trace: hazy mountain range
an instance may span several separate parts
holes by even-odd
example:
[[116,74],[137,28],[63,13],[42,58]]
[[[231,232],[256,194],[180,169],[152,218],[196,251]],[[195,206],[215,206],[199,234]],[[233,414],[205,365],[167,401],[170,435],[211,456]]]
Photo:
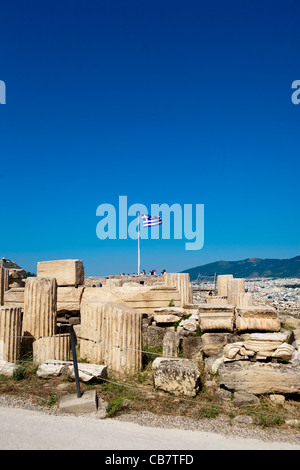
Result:
[[260,277],[275,277],[282,278],[287,277],[300,278],[300,256],[289,259],[268,259],[250,258],[238,261],[219,261],[192,268],[182,271],[182,272],[190,274],[191,281],[197,279],[198,275],[203,276],[212,275],[231,274],[235,277],[247,278]]

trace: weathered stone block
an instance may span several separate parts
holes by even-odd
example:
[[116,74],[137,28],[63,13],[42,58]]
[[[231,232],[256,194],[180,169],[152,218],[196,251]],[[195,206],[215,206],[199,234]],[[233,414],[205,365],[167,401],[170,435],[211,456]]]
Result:
[[235,306],[230,304],[218,304],[200,303],[202,304],[198,304],[198,309],[199,313],[212,313],[216,314],[224,312],[227,313],[233,313],[235,309]]
[[249,359],[251,357],[255,356],[256,353],[252,350],[246,349],[243,341],[240,341],[229,344],[224,345],[223,354],[224,360],[228,359],[231,360],[237,360],[241,359],[241,357]]
[[83,292],[85,286],[72,287],[74,286],[59,286],[57,289],[57,313],[74,312],[80,312],[80,305]]
[[197,361],[201,361],[203,358],[202,341],[202,337],[198,336],[187,336],[189,337],[184,337],[182,340],[182,345],[183,357],[185,358],[192,359]]
[[255,405],[259,404],[259,400],[257,396],[251,393],[245,392],[246,391],[242,391],[238,392],[235,392],[234,395],[233,403],[235,407],[244,407],[250,405]]
[[49,277],[56,278],[58,286],[75,286],[84,284],[84,268],[82,260],[75,260],[69,259],[67,260],[58,260],[38,262],[37,265],[37,277]]
[[202,332],[215,331],[227,331],[231,332],[234,330],[235,314],[234,306],[230,305],[221,305],[207,304],[199,305],[199,314],[200,328]]
[[[91,381],[96,380],[100,381],[106,378],[107,378],[107,365],[92,364],[78,363],[78,370],[79,380],[83,382],[87,383]],[[75,380],[75,374],[73,364],[70,367],[70,377]]]
[[219,296],[223,296],[227,297],[228,293],[227,287],[228,285],[228,281],[233,279],[233,275],[229,274],[230,275],[218,275],[217,278],[217,291]]
[[202,342],[203,352],[205,356],[212,356],[220,353],[225,345],[229,343],[236,341],[236,335],[229,333],[205,333],[201,336]]
[[[107,280],[106,278],[105,286],[108,287],[121,287],[123,283],[123,281],[122,279],[114,278],[108,278]],[[128,282],[127,284],[129,284]]]
[[230,390],[235,391],[243,391],[257,395],[273,393],[284,394],[291,394],[300,393],[300,365],[296,364],[282,364],[242,361],[235,362],[227,362],[220,365],[218,369],[220,384]]
[[172,324],[177,322],[181,320],[181,316],[180,318],[179,316],[170,314],[171,315],[154,315],[154,321],[158,324]]
[[165,332],[165,328],[149,325],[147,329],[147,342],[146,344],[149,349],[155,348],[159,348],[163,346],[163,340]]
[[286,341],[286,334],[282,333],[253,333],[248,336],[244,342],[244,347],[249,350],[251,350],[263,356],[266,352],[273,352]]
[[217,331],[224,331],[233,332],[234,328],[234,313],[222,312],[217,313],[199,313],[200,323],[200,328],[202,332]]
[[238,307],[244,307],[253,306],[253,295],[250,293],[238,293],[236,294],[231,294],[230,299],[230,303]]
[[183,307],[187,304],[191,304],[193,300],[192,291],[192,287],[190,281],[190,277],[188,273],[165,273],[164,275],[165,285],[175,287],[179,291],[181,299],[181,306]]
[[[67,376],[75,380],[75,376],[74,372],[73,361],[48,360],[41,364],[40,364],[37,370],[37,375],[41,378],[48,379],[63,376]],[[107,366],[103,365],[84,363],[78,362],[78,370],[79,380],[83,382],[89,382],[93,380],[101,380],[107,378]]]
[[85,287],[81,302],[91,301],[110,302],[115,302],[137,310],[144,314],[153,315],[155,310],[162,307],[167,307],[172,299],[174,307],[180,307],[181,303],[180,293],[175,287],[159,286],[111,287]]
[[178,333],[176,331],[167,329],[165,332],[163,339],[163,356],[172,357],[177,357],[179,352],[179,345],[180,341]]
[[46,361],[50,359],[58,360],[63,361],[70,361],[70,334],[61,334],[50,337],[44,337],[36,340],[33,344],[33,360],[34,364],[41,364]]
[[24,295],[25,287],[20,287],[18,288],[11,288],[5,292],[5,294],[4,305],[8,307],[14,306],[18,306],[21,307],[22,311],[24,310]]
[[282,333],[255,333],[247,335],[247,336],[244,342],[236,342],[225,346],[223,352],[224,358],[231,359],[238,359],[242,356],[249,357],[254,357],[255,359],[278,358],[287,361],[291,360],[295,351],[294,347],[287,343],[286,340],[288,334]]
[[234,304],[235,295],[238,294],[245,293],[245,283],[244,279],[236,278],[229,280],[227,286],[227,293],[228,301],[230,304]]
[[70,375],[70,368],[73,364],[72,362],[68,361],[60,361],[52,359],[48,359],[50,360],[47,360],[41,364],[39,366],[36,373],[37,373],[38,377],[45,379],[49,379],[59,377],[61,376],[66,377]]
[[185,309],[182,307],[159,307],[161,308],[154,309],[154,315],[160,315],[158,316],[167,315],[175,315],[178,317],[183,317],[187,314]]
[[194,317],[192,314],[192,316],[186,319],[182,320],[179,324],[177,328],[178,334],[179,332],[180,337],[191,336],[195,334],[199,325],[198,315]]
[[19,373],[21,374],[25,374],[25,369],[24,367],[14,363],[9,362],[4,360],[0,360],[0,377],[1,375],[12,378],[15,374]]
[[177,396],[182,395],[192,397],[196,396],[200,386],[201,371],[197,363],[188,359],[173,359],[157,358],[153,363],[155,388],[158,389],[163,390]]
[[251,306],[247,307],[236,307],[236,327],[237,331],[241,332],[248,331],[264,331],[279,332],[281,327],[281,326],[277,311],[274,308],[266,306]]

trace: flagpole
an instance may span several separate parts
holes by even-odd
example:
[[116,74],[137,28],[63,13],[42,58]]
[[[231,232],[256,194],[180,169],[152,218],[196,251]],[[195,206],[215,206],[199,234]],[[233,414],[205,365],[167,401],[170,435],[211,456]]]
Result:
[[140,275],[140,214],[138,211],[138,275]]

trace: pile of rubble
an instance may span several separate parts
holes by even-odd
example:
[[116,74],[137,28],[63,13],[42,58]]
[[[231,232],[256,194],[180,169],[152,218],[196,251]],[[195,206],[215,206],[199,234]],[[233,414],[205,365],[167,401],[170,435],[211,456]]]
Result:
[[[23,286],[8,286],[6,269],[0,266],[0,284],[2,288],[0,314],[0,365],[17,364],[23,346],[30,347],[41,377],[57,376],[70,367],[71,354],[68,327],[73,324],[79,346],[79,361],[89,362],[89,367],[79,362],[82,377],[102,377],[106,374],[134,375],[142,370],[144,354],[152,356],[154,388],[180,396],[195,396],[203,385],[217,372],[216,393],[220,390],[255,395],[270,393],[275,394],[300,394],[300,361],[298,349],[300,338],[300,318],[280,315],[275,306],[267,302],[257,302],[255,292],[249,288],[249,281],[235,278],[231,275],[217,276],[217,291],[207,289],[193,298],[193,292],[188,273],[166,273],[162,276],[146,276],[129,278],[125,276],[103,278],[100,283],[85,282],[84,267],[81,260],[57,260],[37,263],[37,277],[27,277]],[[293,321],[293,328],[286,328]]]
[[[23,287],[13,287],[3,290],[0,312],[0,333],[1,339],[0,360],[14,363],[19,360],[21,351],[32,353],[34,363],[39,365],[50,359],[68,362],[70,358],[70,339],[68,327],[72,325],[76,332],[80,350],[81,359],[94,363],[107,365],[111,372],[122,374],[134,374],[140,371],[142,366],[142,317],[151,317],[157,309],[171,304],[179,308],[186,302],[192,302],[192,292],[188,275],[166,274],[162,282],[150,283],[125,282],[129,279],[108,278],[102,287],[90,287],[85,285],[83,261],[79,260],[56,260],[37,263],[37,277],[26,277]],[[1,285],[6,286],[7,270],[0,265]]]
[[[291,394],[300,392],[299,368],[300,358],[298,350],[300,335],[300,318],[281,316],[274,306],[267,304],[257,304],[252,293],[246,292],[245,281],[241,279],[234,279],[232,275],[218,276],[216,293],[206,287],[204,298],[184,307],[179,312],[171,308],[165,308],[162,316],[160,311],[153,317],[153,321],[148,327],[148,334],[145,341],[148,347],[156,347],[161,344],[163,358],[157,358],[153,363],[156,388],[195,397],[201,383],[212,374],[219,373],[219,386],[232,392],[246,392],[250,394]],[[183,377],[188,378],[188,365],[191,365],[189,385],[183,393]],[[283,330],[287,322],[296,325],[291,329]],[[198,362],[198,373],[195,375],[195,362]],[[168,326],[164,334],[161,329]],[[158,341],[160,331],[162,341]],[[176,392],[176,382],[179,386]],[[178,380],[173,379],[177,374]],[[254,400],[250,395],[249,401]]]

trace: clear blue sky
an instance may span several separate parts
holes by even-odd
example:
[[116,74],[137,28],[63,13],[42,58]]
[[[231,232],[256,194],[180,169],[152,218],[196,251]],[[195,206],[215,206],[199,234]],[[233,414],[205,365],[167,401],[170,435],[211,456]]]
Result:
[[26,269],[35,272],[37,260],[76,258],[83,259],[87,276],[137,272],[137,242],[132,240],[99,240],[96,235],[96,208],[103,203],[117,204],[119,195],[127,195],[129,205],[139,202],[149,206],[153,203],[205,204],[204,247],[198,251],[185,251],[185,240],[144,240],[141,249],[141,268],[176,271],[218,260],[233,260],[255,257],[289,258],[300,254],[299,182],[300,166],[300,106],[291,102],[291,83],[300,78],[299,48],[300,44],[300,2],[288,0],[217,0],[213,1],[191,0],[70,0],[2,0],[0,7],[0,42],[1,46],[0,79],[6,83],[6,105],[0,105],[0,177],[1,193],[0,216],[0,255],[12,259]]

